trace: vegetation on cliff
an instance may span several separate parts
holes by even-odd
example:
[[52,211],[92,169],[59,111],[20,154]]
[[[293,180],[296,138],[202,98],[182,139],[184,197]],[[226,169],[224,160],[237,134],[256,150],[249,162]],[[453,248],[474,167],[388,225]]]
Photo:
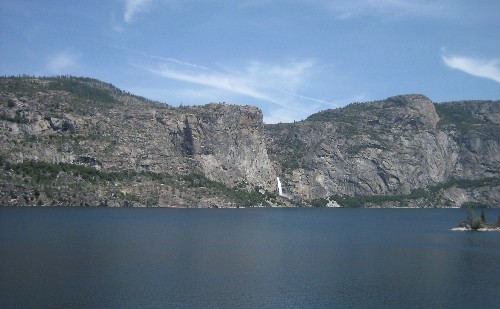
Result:
[[[423,95],[404,95],[367,103],[354,103],[342,108],[323,111],[296,123],[267,125],[262,122],[262,112],[254,107],[214,103],[203,106],[185,106],[176,108],[123,92],[112,85],[93,79],[67,76],[49,77],[0,77],[0,204],[5,205],[80,205],[205,207],[226,206],[289,205],[293,204],[320,207],[336,205],[333,201],[344,207],[456,207],[473,203],[495,208],[500,197],[500,152],[498,140],[500,133],[500,101],[467,101],[436,104]],[[275,195],[277,175],[283,182],[290,200]]]
[[[200,206],[205,207],[232,206],[236,207],[269,206],[271,202],[276,202],[276,195],[257,187],[251,192],[244,190],[243,186],[231,188],[219,182],[213,181],[198,173],[192,173],[185,175],[172,175],[161,173],[127,171],[111,172],[100,171],[90,167],[75,164],[29,161],[13,164],[0,157],[0,168],[4,169],[0,177],[0,197],[5,205],[25,205],[98,206],[176,206],[193,207]],[[173,196],[166,196],[160,201],[160,192],[154,187],[169,192]],[[179,196],[193,204],[186,204]],[[209,198],[215,198],[212,203]],[[6,203],[7,198],[11,201]]]
[[[429,205],[439,205],[442,207],[452,206],[449,201],[441,200],[441,193],[445,190],[453,187],[465,189],[467,188],[486,187],[484,186],[493,187],[500,186],[500,178],[489,178],[477,180],[455,179],[448,182],[432,186],[425,188],[421,188],[414,190],[409,194],[397,195],[386,195],[356,196],[350,197],[335,195],[331,196],[329,200],[334,200],[340,205],[344,207],[362,207],[377,206],[382,207],[387,204],[396,203],[400,207],[404,207],[413,204],[418,201],[422,200]],[[470,202],[461,206],[466,207],[472,205],[475,207],[488,207],[488,205],[480,202]]]

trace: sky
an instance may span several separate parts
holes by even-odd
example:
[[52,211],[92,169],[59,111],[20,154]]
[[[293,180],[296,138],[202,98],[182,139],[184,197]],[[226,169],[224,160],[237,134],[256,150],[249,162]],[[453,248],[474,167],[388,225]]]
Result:
[[91,77],[110,83],[125,91],[174,106],[206,104],[212,102],[256,106],[263,110],[265,123],[291,122],[301,120],[318,111],[345,106],[350,103],[380,100],[394,95],[414,93],[424,94],[435,102],[479,99],[500,100],[500,1],[496,0],[244,0],[95,0],[78,1],[58,0],[0,0],[0,75],[26,74],[40,76],[67,75]]

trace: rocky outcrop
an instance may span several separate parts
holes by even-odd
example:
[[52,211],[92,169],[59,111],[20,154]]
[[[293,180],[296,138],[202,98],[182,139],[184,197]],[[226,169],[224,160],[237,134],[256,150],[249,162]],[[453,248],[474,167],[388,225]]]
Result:
[[[456,207],[468,202],[476,202],[495,207],[499,205],[500,135],[500,101],[470,101],[435,104],[424,95],[402,95],[375,102],[355,103],[339,109],[322,111],[298,123],[265,125],[262,121],[262,112],[255,107],[213,103],[202,106],[183,106],[175,108],[125,93],[108,84],[85,78],[62,77],[58,78],[0,78],[0,156],[3,169],[0,175],[0,198],[3,204],[18,205],[41,203],[61,205],[147,206],[151,205],[189,207],[236,206],[246,197],[248,204],[266,204],[335,205],[339,198],[371,196],[411,196],[404,202],[389,200],[366,203],[366,207],[420,207],[435,206]],[[293,199],[276,197],[276,177],[280,177],[286,194]],[[420,194],[415,194],[415,190],[431,190],[434,196],[432,201]],[[32,170],[42,168],[51,181],[43,182],[44,176]],[[47,164],[68,164],[55,167]]]
[[495,224],[488,224],[486,221],[486,216],[483,208],[481,211],[481,213],[478,217],[471,208],[467,208],[467,219],[458,225],[450,230],[457,231],[500,231],[500,218],[499,216]]
[[188,149],[194,160],[199,163],[202,173],[212,180],[217,180],[229,185],[242,184],[256,186],[260,186],[269,190],[274,190],[276,175],[268,155],[263,133],[262,113],[259,109],[249,106],[231,106],[223,104],[211,104],[194,108],[193,112],[197,115],[190,125],[186,117],[184,130],[190,130],[186,134],[183,130],[184,142],[189,145]]
[[[498,178],[500,170],[500,150],[498,142],[498,119],[500,102],[471,102],[434,104],[423,95],[403,95],[381,101],[350,105],[344,108],[320,112],[299,123],[270,125],[266,126],[269,152],[289,193],[294,196],[305,199],[325,198],[333,196],[406,195],[417,189],[447,183],[454,179],[473,179]],[[492,206],[498,205],[498,194],[484,198],[480,200]],[[459,202],[448,204],[452,206],[461,206]],[[488,188],[498,193],[499,187]]]
[[[90,89],[84,96],[92,95],[91,90],[97,87],[115,94],[108,105],[96,100],[82,100],[71,87],[55,90],[47,86],[58,81],[49,79],[29,80],[37,91],[32,93],[14,93],[4,90],[13,80],[2,79],[4,89],[1,94],[4,101],[12,100],[16,107],[1,106],[5,116],[0,125],[3,137],[1,142],[2,154],[12,162],[22,162],[28,160],[82,164],[105,171],[121,171],[125,170],[175,174],[201,173],[211,180],[216,180],[230,186],[241,184],[273,190],[276,175],[267,154],[263,133],[262,113],[256,107],[221,104],[175,108],[120,93],[110,86],[92,81],[75,80],[77,87],[79,82]],[[9,121],[9,116],[13,117],[19,114],[23,116],[15,121]]]

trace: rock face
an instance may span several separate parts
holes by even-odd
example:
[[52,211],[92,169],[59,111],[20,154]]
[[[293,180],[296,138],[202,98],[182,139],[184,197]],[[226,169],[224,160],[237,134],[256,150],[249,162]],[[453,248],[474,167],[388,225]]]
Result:
[[[255,107],[220,104],[210,104],[203,106],[172,108],[166,105],[150,102],[144,99],[124,94],[109,85],[90,80],[70,80],[74,85],[58,85],[58,79],[29,80],[37,91],[32,93],[11,93],[6,91],[12,81],[2,79],[2,100],[14,102],[15,106],[10,109],[3,105],[4,120],[0,124],[3,137],[0,144],[4,155],[14,162],[37,160],[55,163],[59,162],[85,165],[105,171],[146,171],[156,173],[185,174],[197,172],[230,186],[241,183],[256,184],[268,189],[274,186],[275,173],[267,154],[263,133],[262,112]],[[82,100],[75,89],[92,93],[91,89],[97,89],[102,92],[94,98]],[[29,138],[34,139],[24,147],[12,142]],[[23,115],[18,119],[13,119],[17,115]]]
[[[500,169],[499,128],[500,102],[455,102],[443,104],[434,104],[423,95],[402,95],[381,101],[350,105],[344,108],[320,112],[297,124],[266,125],[267,141],[270,155],[273,160],[280,176],[291,194],[304,199],[325,198],[332,196],[407,195],[417,189],[450,182],[454,179],[478,180],[488,178],[498,178]],[[499,199],[498,180],[490,195],[479,200],[497,207]],[[459,202],[451,201],[448,206],[461,206]]]
[[[236,205],[241,192],[246,192],[245,198],[258,196],[257,200],[271,205],[291,203],[275,196],[277,176],[282,180],[285,193],[304,205],[313,200],[327,198],[332,205],[334,197],[408,195],[419,189],[440,187],[439,198],[434,201],[426,199],[415,200],[402,206],[458,206],[470,202],[483,203],[494,207],[498,206],[500,158],[499,143],[500,101],[472,101],[435,104],[423,95],[395,96],[382,101],[352,104],[344,108],[320,112],[298,123],[263,125],[261,111],[255,107],[231,105],[223,103],[174,108],[125,93],[108,84],[91,79],[66,77],[62,78],[0,78],[0,153],[3,169],[0,178],[0,202],[4,205],[49,204],[59,205],[74,204],[121,206],[192,206],[196,207]],[[47,183],[30,169],[31,162],[38,162],[37,169],[47,168],[49,175],[55,167],[41,164],[67,164],[88,169],[79,170],[58,168]],[[468,181],[466,186],[456,180]],[[388,203],[386,207],[400,204]]]
[[261,112],[254,107],[219,104],[210,104],[205,106],[174,109],[156,106],[138,109],[128,108],[122,111],[112,111],[110,116],[105,114],[99,128],[110,140],[106,143],[93,141],[85,145],[81,153],[99,160],[107,170],[133,169],[137,171],[149,171],[157,173],[186,174],[192,172],[200,172],[209,178],[231,186],[242,183],[260,184],[264,187],[271,189],[271,181],[275,176],[267,154],[262,133],[263,127]]
[[177,143],[181,142],[181,147],[185,155],[190,156],[198,166],[199,170],[210,179],[220,181],[228,185],[235,185],[240,183],[256,185],[274,191],[276,174],[268,156],[263,134],[262,112],[256,108],[249,106],[239,106],[219,104],[210,104],[200,107],[196,107],[188,109],[190,115],[185,117],[181,141],[177,135]]

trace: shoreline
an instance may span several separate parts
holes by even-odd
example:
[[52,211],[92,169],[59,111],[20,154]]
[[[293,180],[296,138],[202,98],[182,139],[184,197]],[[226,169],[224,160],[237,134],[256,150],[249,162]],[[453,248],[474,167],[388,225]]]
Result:
[[452,231],[471,231],[476,232],[474,231],[485,232],[500,232],[500,227],[486,227],[477,229],[473,229],[464,227],[456,227],[449,229]]

